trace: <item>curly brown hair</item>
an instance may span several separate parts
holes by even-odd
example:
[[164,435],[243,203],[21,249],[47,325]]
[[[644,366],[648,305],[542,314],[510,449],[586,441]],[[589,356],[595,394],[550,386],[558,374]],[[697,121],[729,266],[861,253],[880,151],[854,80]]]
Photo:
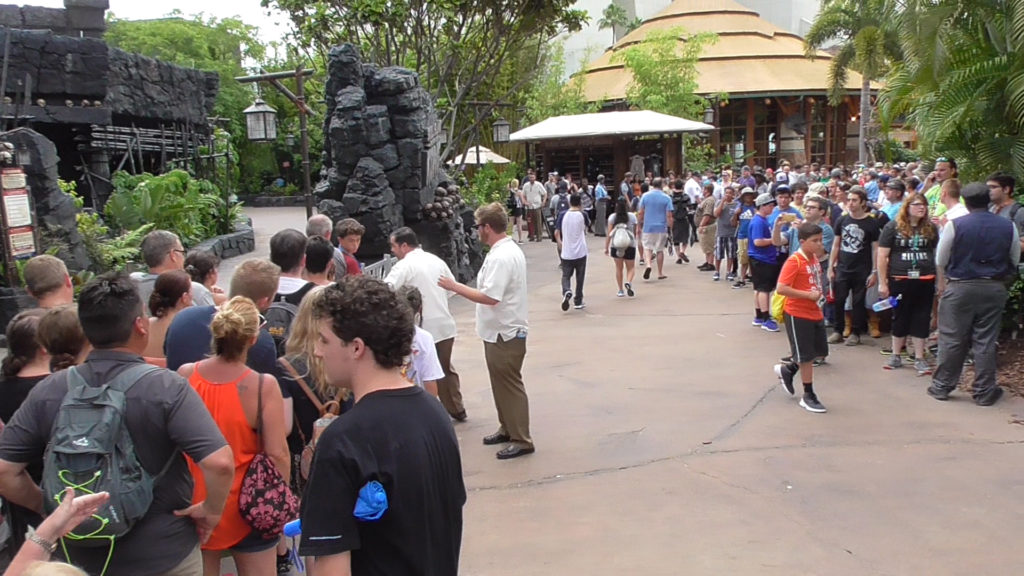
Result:
[[387,284],[378,279],[361,275],[348,275],[340,282],[325,288],[320,299],[314,304],[314,318],[319,319],[330,319],[333,333],[344,342],[350,342],[359,337],[372,352],[377,364],[383,368],[395,368],[403,366],[406,358],[410,355],[414,329],[412,314],[410,309]]

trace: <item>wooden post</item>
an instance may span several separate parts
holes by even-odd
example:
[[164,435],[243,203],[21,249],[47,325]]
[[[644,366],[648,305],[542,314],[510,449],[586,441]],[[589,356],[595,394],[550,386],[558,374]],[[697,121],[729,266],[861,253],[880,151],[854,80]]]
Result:
[[[756,141],[755,116],[755,100],[752,98],[746,98],[746,105],[747,109],[746,114],[746,146],[750,148],[744,150],[745,154],[751,151],[755,151],[760,147],[761,143]],[[746,164],[751,165],[756,162],[756,154],[746,161]],[[764,142],[764,154],[767,158],[767,142]]]

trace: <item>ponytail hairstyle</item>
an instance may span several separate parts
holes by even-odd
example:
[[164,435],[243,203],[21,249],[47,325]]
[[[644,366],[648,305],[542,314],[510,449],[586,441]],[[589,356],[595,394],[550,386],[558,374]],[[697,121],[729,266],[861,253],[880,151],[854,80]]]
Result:
[[77,305],[70,304],[48,310],[41,319],[37,331],[37,341],[51,356],[50,366],[51,372],[56,372],[76,364],[81,353],[88,343],[78,317]]
[[39,354],[39,346],[36,336],[40,320],[45,313],[44,309],[36,308],[18,313],[9,323],[6,329],[6,336],[8,344],[8,353],[0,365],[0,373],[4,379],[12,379]]
[[214,316],[211,323],[212,343],[211,347],[216,355],[227,361],[238,361],[244,359],[253,339],[258,335],[261,321],[261,314],[253,301],[243,296],[236,296],[223,305]]
[[190,254],[186,257],[184,264],[184,269],[190,276],[192,281],[205,285],[210,273],[217,269],[220,263],[220,259],[212,252],[208,251],[198,251]]
[[155,318],[162,318],[175,308],[184,294],[191,291],[192,280],[187,272],[180,270],[174,270],[161,273],[154,282],[154,287],[148,302],[149,311]]
[[413,317],[413,323],[418,326],[422,326],[423,300],[422,295],[419,289],[414,286],[406,285],[400,288],[397,293],[400,299],[408,304],[411,310]]

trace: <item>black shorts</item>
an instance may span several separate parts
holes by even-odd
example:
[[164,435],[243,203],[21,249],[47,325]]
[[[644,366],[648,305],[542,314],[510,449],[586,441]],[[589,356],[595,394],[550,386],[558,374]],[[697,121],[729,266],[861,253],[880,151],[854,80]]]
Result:
[[756,292],[770,293],[775,290],[781,268],[778,264],[770,263],[766,263],[751,257],[750,262],[753,287]]
[[509,210],[509,218],[518,218],[523,217],[524,213],[524,209],[521,207],[516,207]]
[[927,338],[930,331],[932,307],[935,293],[935,280],[907,279],[890,279],[889,284],[891,296],[903,295],[899,303],[893,310],[892,335],[899,338],[908,336],[918,338]]
[[686,244],[688,241],[690,232],[688,219],[675,219],[672,231],[672,240],[674,244]]
[[797,363],[811,362],[816,358],[823,358],[828,356],[828,345],[825,325],[823,320],[812,320],[790,316],[788,313],[784,313],[785,330],[790,343],[793,361]]
[[634,260],[636,257],[636,247],[630,247],[623,249],[617,249],[613,247],[610,249],[610,253],[613,258],[629,260]]
[[261,552],[273,547],[276,547],[279,540],[279,538],[264,539],[258,532],[252,531],[244,538],[229,549],[231,552],[246,553],[252,553]]

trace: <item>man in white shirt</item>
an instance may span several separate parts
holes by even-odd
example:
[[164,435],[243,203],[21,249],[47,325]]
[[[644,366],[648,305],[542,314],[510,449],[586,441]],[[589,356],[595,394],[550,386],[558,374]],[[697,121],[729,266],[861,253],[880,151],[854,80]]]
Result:
[[437,381],[438,396],[449,415],[460,423],[467,419],[460,388],[460,380],[451,363],[451,357],[457,331],[456,323],[448,304],[449,292],[439,287],[437,283],[439,278],[454,278],[449,266],[437,256],[423,250],[414,231],[407,227],[401,227],[390,234],[391,251],[399,259],[384,280],[397,291],[405,286],[413,286],[419,290],[423,301],[422,328],[432,336],[435,348],[444,376]]
[[528,180],[523,186],[523,195],[525,199],[525,208],[527,216],[528,228],[528,241],[535,241],[540,242],[542,238],[542,219],[543,221],[542,209],[546,205],[545,201],[547,195],[545,186],[536,180],[536,173],[531,170],[528,174]]
[[570,301],[574,296],[570,288],[570,281],[575,273],[576,281],[576,288],[574,306],[576,310],[585,308],[583,297],[583,288],[586,271],[588,249],[586,241],[586,231],[590,224],[589,219],[582,209],[582,200],[579,193],[570,195],[569,201],[570,209],[558,215],[555,230],[555,236],[561,260],[562,274],[562,291],[563,297],[561,307],[564,312],[568,310]]
[[522,365],[525,357],[528,326],[527,266],[522,250],[507,234],[508,218],[502,205],[497,202],[479,207],[475,212],[476,226],[481,241],[490,247],[478,276],[476,289],[457,282],[453,278],[443,277],[439,280],[438,285],[476,303],[476,326],[478,334],[484,342],[485,357],[500,425],[497,432],[482,439],[485,445],[508,444],[495,455],[502,460],[533,453],[535,449],[529,430],[529,403],[522,377]]

